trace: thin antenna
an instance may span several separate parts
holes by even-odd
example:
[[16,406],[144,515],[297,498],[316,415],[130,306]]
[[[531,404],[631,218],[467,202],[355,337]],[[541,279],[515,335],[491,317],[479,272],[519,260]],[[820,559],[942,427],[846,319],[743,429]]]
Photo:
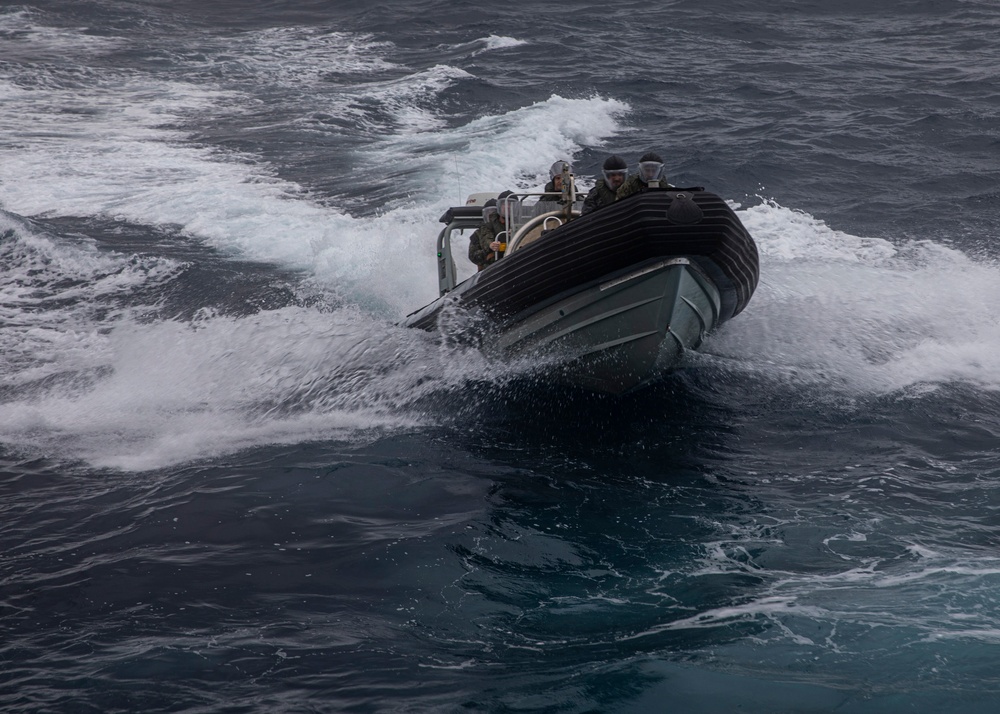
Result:
[[461,185],[461,176],[458,168],[457,157],[453,157],[453,161],[455,166],[455,172],[457,184],[458,184],[459,196],[457,203],[454,205],[464,205],[464,200]]

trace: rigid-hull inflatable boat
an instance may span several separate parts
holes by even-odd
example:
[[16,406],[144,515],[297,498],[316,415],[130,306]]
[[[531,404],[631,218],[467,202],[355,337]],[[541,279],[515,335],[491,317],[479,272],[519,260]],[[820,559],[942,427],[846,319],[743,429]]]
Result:
[[[697,350],[707,333],[744,309],[758,283],[759,271],[757,247],[732,209],[718,196],[703,189],[651,188],[580,217],[572,197],[558,203],[527,204],[522,197],[507,221],[511,233],[502,257],[464,282],[456,284],[450,237],[457,230],[475,229],[482,222],[482,207],[475,205],[449,209],[441,219],[445,226],[438,238],[439,299],[407,316],[404,325],[456,333],[448,337],[478,340],[484,350],[505,357],[536,357],[555,378],[592,390],[616,394],[632,390],[677,366],[687,350]],[[488,194],[480,194],[469,200],[479,204]],[[474,319],[449,319],[456,314]]]

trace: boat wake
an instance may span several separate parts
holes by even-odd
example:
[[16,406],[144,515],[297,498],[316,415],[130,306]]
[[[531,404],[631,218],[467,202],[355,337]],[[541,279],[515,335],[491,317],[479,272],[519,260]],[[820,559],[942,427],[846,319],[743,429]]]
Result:
[[[501,364],[470,348],[399,326],[363,305],[365,297],[348,291],[330,303],[295,300],[278,309],[235,315],[208,305],[188,319],[162,315],[162,302],[188,264],[174,259],[131,256],[48,235],[37,225],[6,215],[0,243],[5,265],[0,300],[5,321],[0,440],[23,454],[45,454],[102,468],[148,470],[267,444],[330,440],[358,444],[394,432],[447,423],[451,417],[434,407],[475,384],[492,385],[505,400],[534,398],[538,392],[503,386],[533,378],[539,366],[528,359]],[[762,280],[751,306],[707,341],[705,351],[692,365],[698,372],[722,370],[731,389],[759,393],[761,381],[790,393],[837,400],[892,394],[921,394],[956,382],[991,389],[1000,386],[1000,365],[992,347],[998,338],[994,286],[998,268],[936,243],[894,244],[842,234],[803,214],[767,202],[738,212],[761,246]],[[319,275],[309,278],[315,291]]]

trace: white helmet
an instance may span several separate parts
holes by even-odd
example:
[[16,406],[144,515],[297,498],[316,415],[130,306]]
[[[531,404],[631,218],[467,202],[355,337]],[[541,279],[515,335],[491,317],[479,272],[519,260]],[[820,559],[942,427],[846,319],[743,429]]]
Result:
[[563,160],[558,160],[551,165],[549,173],[550,173],[550,178],[554,179],[557,176],[561,176],[563,172],[564,167],[571,172],[572,168],[570,163]]

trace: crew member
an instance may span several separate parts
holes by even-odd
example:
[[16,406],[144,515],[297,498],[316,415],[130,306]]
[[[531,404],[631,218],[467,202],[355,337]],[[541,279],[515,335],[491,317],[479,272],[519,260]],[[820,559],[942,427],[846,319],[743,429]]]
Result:
[[550,180],[545,186],[543,191],[547,194],[557,194],[554,196],[549,195],[543,196],[538,200],[547,201],[555,201],[561,198],[563,186],[562,181],[562,177],[564,168],[572,173],[572,166],[564,160],[560,160],[553,163],[550,168]]
[[613,155],[605,160],[602,167],[603,179],[594,186],[585,198],[581,213],[586,214],[613,203],[617,198],[616,191],[625,183],[627,176],[627,164],[621,156]]
[[617,191],[617,200],[654,187],[673,188],[665,179],[663,159],[657,154],[650,152],[643,155],[639,160],[638,173],[628,178],[625,182]]
[[481,270],[502,257],[506,242],[506,223],[509,210],[499,210],[500,204],[506,204],[508,199],[512,195],[512,191],[505,191],[496,199],[490,199],[483,205],[483,222],[471,236],[468,257]]

